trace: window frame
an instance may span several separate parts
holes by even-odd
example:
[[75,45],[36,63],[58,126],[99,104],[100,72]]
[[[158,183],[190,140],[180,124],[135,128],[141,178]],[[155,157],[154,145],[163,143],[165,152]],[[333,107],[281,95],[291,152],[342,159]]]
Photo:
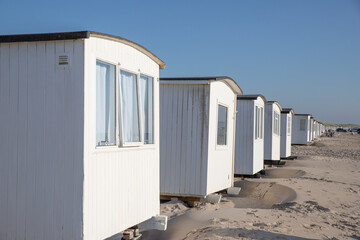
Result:
[[[154,105],[155,101],[154,97],[155,90],[154,92],[155,81],[155,77],[153,77],[150,75],[143,73],[139,72],[139,83],[140,81],[141,75],[145,76],[152,79],[152,98],[151,98],[153,110],[152,108],[152,124],[153,136],[152,143],[145,143],[144,129],[143,128],[142,135],[143,135],[142,137],[143,141],[142,141],[144,145],[151,145],[155,144],[155,130],[154,132],[155,126],[155,113],[154,115],[155,109]],[[141,123],[144,125],[144,122]],[[141,97],[141,95],[140,98],[142,101]],[[144,119],[146,118],[141,118]],[[140,95],[142,94],[138,94]],[[141,92],[141,89],[140,90]]]
[[[119,149],[131,149],[132,147],[153,148],[156,143],[155,118],[155,82],[157,78],[154,76],[145,72],[140,71],[136,72],[120,66],[120,64],[100,57],[95,57],[95,84],[96,82],[96,62],[98,61],[115,66],[115,127],[115,136],[116,145],[104,145],[104,146],[96,144],[96,85],[95,88],[95,148],[99,151],[102,150],[109,150],[113,149],[115,151]],[[121,90],[121,71],[127,72],[136,75],[137,95],[137,99],[139,122],[140,142],[127,142],[123,141],[123,129],[122,104],[121,97],[122,99]],[[144,144],[144,135],[142,109],[141,89],[140,80],[141,75],[148,76],[146,77],[152,78],[152,98],[153,112],[152,116],[153,120],[153,143]]]
[[255,138],[253,139],[258,140],[262,140],[263,138],[263,112],[264,107],[255,105]]
[[[306,131],[306,119],[300,119],[300,126],[299,130],[302,131]],[[304,123],[303,126],[303,130],[302,127],[302,122]]]
[[288,126],[287,127],[287,135],[291,135],[292,125],[292,119],[291,115],[288,115],[287,118],[288,119],[287,122]]
[[[117,69],[118,65],[115,63],[111,61],[100,58],[96,58],[95,61],[95,99],[94,97],[95,103],[95,148],[102,148],[100,149],[107,148],[113,148],[118,146],[118,114],[117,101],[118,97],[117,84]],[[97,92],[96,85],[96,66],[98,61],[103,63],[106,64],[113,65],[115,68],[115,83],[114,81],[115,89],[115,144],[111,145],[97,145],[96,140],[96,129],[97,123],[96,116],[97,112],[96,105],[97,97],[96,90]]]
[[[229,105],[223,103],[219,101],[217,101],[216,110],[216,130],[215,141],[216,149],[227,149],[229,145],[228,143],[228,139],[229,133],[228,135],[229,118],[228,113],[229,115]],[[219,114],[219,106],[225,107],[227,109],[226,118],[226,130],[225,145],[219,145],[218,142],[218,132]]]
[[[280,114],[275,111],[273,111],[274,115],[273,113],[273,134],[280,136]],[[277,121],[275,121],[276,119],[276,115],[277,117]]]

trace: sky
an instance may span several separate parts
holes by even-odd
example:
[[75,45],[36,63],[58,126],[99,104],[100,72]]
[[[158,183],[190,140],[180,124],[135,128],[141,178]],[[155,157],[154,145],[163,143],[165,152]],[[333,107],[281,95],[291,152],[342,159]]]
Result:
[[296,113],[311,113],[317,120],[332,123],[360,123],[360,0],[251,0],[247,1],[235,0],[195,0],[189,1],[125,0],[82,1],[70,0],[54,1],[35,1],[0,0],[0,35],[91,30],[124,37],[147,48],[166,63],[166,70],[160,70],[160,77],[228,76],[234,79],[246,94],[262,94],[269,100],[278,101],[282,107],[292,107]]

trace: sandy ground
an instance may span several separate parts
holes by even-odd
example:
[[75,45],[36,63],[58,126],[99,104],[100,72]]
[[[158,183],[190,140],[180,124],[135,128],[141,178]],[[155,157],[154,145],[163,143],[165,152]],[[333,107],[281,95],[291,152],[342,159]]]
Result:
[[242,189],[239,196],[228,196],[224,195],[220,204],[203,204],[198,207],[190,208],[182,202],[176,200],[161,204],[161,214],[169,216],[168,230],[164,232],[152,231],[144,233],[144,239],[184,239],[188,240],[197,239],[360,239],[360,134],[352,135],[348,133],[343,133],[333,138],[321,137],[311,146],[292,146],[293,155],[299,156],[297,160],[290,160],[282,167],[265,170],[266,174],[259,179],[236,179],[235,186],[240,186]]

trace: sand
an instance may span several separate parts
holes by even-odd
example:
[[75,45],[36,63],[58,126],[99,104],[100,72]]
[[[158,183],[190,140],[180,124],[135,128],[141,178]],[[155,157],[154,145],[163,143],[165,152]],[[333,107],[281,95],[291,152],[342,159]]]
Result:
[[348,133],[343,133],[333,138],[324,137],[318,138],[312,146],[293,146],[292,150],[293,154],[298,156],[298,160],[288,160],[283,167],[267,169],[264,175],[259,179],[251,178],[243,180],[236,179],[235,186],[241,186],[242,190],[238,196],[224,195],[220,204],[203,204],[198,207],[190,208],[185,204],[177,200],[161,204],[161,213],[170,217],[168,224],[168,230],[164,232],[156,231],[144,232],[144,239],[184,239],[188,240],[199,239],[314,239],[360,239],[360,134],[352,135]]

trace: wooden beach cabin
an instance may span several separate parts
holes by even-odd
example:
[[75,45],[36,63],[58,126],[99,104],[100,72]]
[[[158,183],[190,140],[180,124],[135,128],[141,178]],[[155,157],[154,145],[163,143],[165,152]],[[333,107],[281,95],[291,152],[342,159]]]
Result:
[[289,108],[283,108],[281,112],[281,134],[280,155],[281,159],[285,159],[289,158],[293,159],[291,155],[291,148],[292,124],[292,120],[294,113],[293,109]]
[[237,98],[236,130],[235,149],[234,174],[243,175],[253,175],[261,171],[264,167],[264,110],[267,99],[262,95],[238,95]]
[[275,164],[279,163],[280,159],[280,141],[281,113],[282,109],[279,103],[275,101],[268,101],[265,105],[265,112],[264,123],[265,121],[264,130],[264,164]]
[[160,176],[160,191],[163,196],[183,196],[203,197],[215,192],[231,187],[233,182],[233,169],[235,126],[236,102],[237,94],[242,94],[242,90],[231,77],[180,77],[178,78],[160,78]]
[[0,214],[0,239],[26,239],[30,240],[67,239],[103,239],[108,238],[128,228],[153,218],[159,214],[159,82],[159,69],[165,68],[165,63],[148,50],[134,42],[115,36],[95,32],[84,31],[77,32],[0,36]]
[[314,119],[312,116],[310,119],[310,142],[313,142],[314,138]]
[[310,140],[310,121],[311,115],[309,114],[294,114],[292,124],[292,144],[306,145]]

